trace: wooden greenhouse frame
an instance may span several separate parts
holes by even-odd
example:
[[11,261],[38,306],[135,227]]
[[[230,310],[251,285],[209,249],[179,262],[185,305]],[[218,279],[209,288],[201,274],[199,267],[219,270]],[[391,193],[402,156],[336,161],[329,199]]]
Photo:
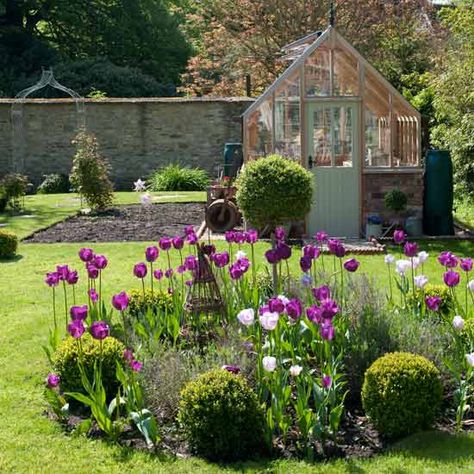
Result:
[[[385,192],[395,187],[400,188],[412,198],[410,203],[416,212],[421,212],[420,196],[422,192],[421,175],[421,115],[332,25],[327,30],[310,34],[284,47],[285,56],[281,59],[293,62],[275,81],[243,114],[243,142],[244,162],[275,153],[297,160],[306,168],[313,168],[317,183],[316,207],[307,218],[307,230],[311,233],[323,224],[334,235],[355,237],[363,233],[364,221],[372,212],[384,213],[380,202]],[[312,214],[319,216],[313,223]],[[337,225],[344,221],[351,223],[346,225]]]

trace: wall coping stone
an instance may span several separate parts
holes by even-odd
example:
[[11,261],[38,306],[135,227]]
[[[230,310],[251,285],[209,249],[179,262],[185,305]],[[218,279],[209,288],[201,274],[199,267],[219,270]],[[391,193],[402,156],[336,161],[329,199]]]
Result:
[[70,98],[28,98],[24,99],[6,98],[0,98],[0,104],[11,104],[20,102],[24,104],[40,104],[44,105],[57,104],[73,104],[77,101],[85,103],[98,104],[131,103],[181,103],[219,103],[248,102],[249,104],[255,101],[255,98],[243,97],[192,97],[188,98],[182,97],[173,97],[169,98],[159,97],[116,98],[102,98],[98,99],[82,98],[78,99]]

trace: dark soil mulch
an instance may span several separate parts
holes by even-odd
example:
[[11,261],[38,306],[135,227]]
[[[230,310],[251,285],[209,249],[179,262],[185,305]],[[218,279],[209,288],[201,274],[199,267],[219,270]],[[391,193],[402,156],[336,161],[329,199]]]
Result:
[[148,241],[157,240],[165,236],[172,236],[183,234],[183,230],[186,225],[194,225],[197,229],[204,219],[205,203],[161,203],[145,207],[138,205],[121,206],[110,210],[105,213],[96,215],[75,215],[46,229],[38,231],[26,238],[23,242],[40,243],[77,242],[104,242],[127,241]]

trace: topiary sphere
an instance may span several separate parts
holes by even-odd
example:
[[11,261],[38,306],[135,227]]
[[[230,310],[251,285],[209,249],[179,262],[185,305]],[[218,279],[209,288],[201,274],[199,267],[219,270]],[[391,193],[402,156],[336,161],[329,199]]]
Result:
[[243,168],[236,182],[237,192],[236,197],[238,205],[245,219],[253,225],[262,228],[268,225],[274,227],[285,223],[304,219],[311,207],[313,191],[313,175],[298,163],[277,155],[272,155],[247,163]]
[[443,392],[439,371],[432,362],[421,356],[402,352],[388,353],[377,360],[366,370],[362,392],[362,404],[367,415],[381,434],[391,438],[400,437],[431,427],[441,405]]
[[193,450],[198,454],[206,458],[213,460],[227,461],[252,457],[258,452],[262,452],[264,428],[264,416],[263,411],[258,402],[256,395],[242,376],[233,374],[223,369],[216,369],[200,375],[196,380],[187,384],[181,393],[181,400],[179,406],[178,419]]
[[13,233],[5,230],[0,230],[0,258],[4,258],[13,257],[16,253],[18,245],[18,240],[17,235]]
[[145,291],[134,289],[129,292],[130,299],[128,309],[129,314],[134,317],[137,317],[141,314],[145,314],[150,308],[154,314],[163,313],[169,313],[173,311],[173,297],[167,292],[159,291],[155,290],[153,293],[148,287]]
[[100,363],[102,353],[102,381],[108,399],[115,397],[119,386],[119,382],[116,377],[116,365],[117,361],[121,363],[125,366],[123,357],[125,348],[124,344],[113,337],[108,337],[102,340],[102,352],[100,346],[100,341],[93,339],[91,335],[87,333],[78,340],[68,336],[57,349],[53,357],[53,365],[55,373],[60,376],[60,387],[63,392],[75,392],[86,393],[82,385],[80,372],[78,367],[79,347],[81,347],[83,365],[90,382],[93,382],[94,369],[94,365]]

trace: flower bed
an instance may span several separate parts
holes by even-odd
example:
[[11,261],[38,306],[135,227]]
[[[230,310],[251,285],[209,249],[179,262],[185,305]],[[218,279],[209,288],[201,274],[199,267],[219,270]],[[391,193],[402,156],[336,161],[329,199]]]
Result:
[[[320,231],[315,237],[316,242],[301,248],[300,274],[292,274],[288,261],[297,250],[286,243],[283,229],[277,228],[263,268],[258,268],[255,257],[256,231],[226,233],[227,249],[218,251],[213,244],[200,244],[192,226],[187,226],[181,236],[165,237],[145,250],[143,261],[136,263],[130,273],[141,282],[141,290],[118,289],[110,304],[102,299],[102,284],[107,275],[107,258],[86,247],[78,251],[85,268],[83,276],[63,264],[45,277],[53,295],[52,326],[46,351],[53,368],[47,380],[46,396],[59,421],[81,420],[73,428],[81,434],[97,430],[113,441],[123,443],[131,437],[141,436],[149,449],[173,445],[176,452],[184,451],[188,439],[190,451],[216,460],[277,453],[314,459],[349,453],[347,432],[360,437],[353,425],[361,424],[360,392],[366,370],[385,352],[413,352],[432,360],[437,369],[421,358],[419,371],[428,370],[434,387],[444,383],[446,415],[461,430],[472,398],[474,326],[468,318],[473,298],[472,261],[444,251],[438,258],[445,283],[441,290],[431,286],[423,272],[428,255],[401,232],[395,232],[398,258],[391,254],[384,256],[390,283],[385,294],[381,294],[360,273],[359,261],[346,255],[344,244]],[[244,439],[246,430],[224,441],[224,436],[211,436],[234,422],[248,416],[248,426],[262,424],[261,438]],[[379,413],[376,403],[388,403],[369,392],[377,383],[373,381],[364,387],[364,398],[370,401],[370,413]],[[377,371],[380,380],[401,380],[411,372],[410,363],[399,374],[397,365],[387,374]],[[361,423],[372,442],[372,453],[383,445],[365,421]],[[75,290],[79,278],[86,278],[88,291],[84,296]],[[217,369],[231,373],[229,377],[202,375]],[[408,432],[426,428],[426,424],[406,423]],[[240,406],[255,397],[259,404],[250,410]],[[208,384],[189,385],[194,380],[212,380],[212,390]],[[211,427],[203,431],[195,428],[203,423],[207,421]],[[172,254],[178,258],[179,266],[172,266]],[[403,422],[404,412],[397,408],[397,415]],[[261,449],[242,449],[257,444]],[[443,414],[433,409],[432,417]],[[330,255],[321,250],[326,245]],[[380,432],[388,437],[394,432]]]

